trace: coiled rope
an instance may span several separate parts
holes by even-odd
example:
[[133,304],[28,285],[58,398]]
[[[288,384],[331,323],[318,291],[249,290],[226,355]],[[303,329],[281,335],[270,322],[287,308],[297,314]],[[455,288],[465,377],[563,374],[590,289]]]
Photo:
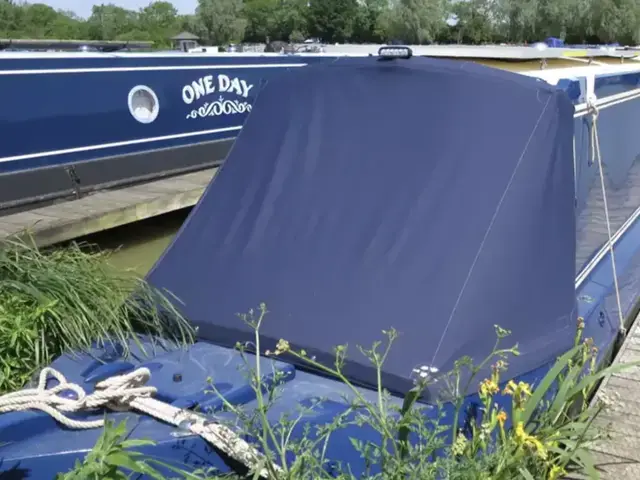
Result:
[[[116,411],[125,411],[134,410],[175,426],[186,429],[199,436],[230,457],[244,465],[252,472],[258,472],[264,479],[269,477],[267,470],[262,467],[265,461],[264,455],[226,426],[211,421],[204,416],[191,411],[178,408],[150,397],[157,392],[155,387],[145,385],[151,377],[149,369],[141,368],[126,374],[111,377],[96,384],[94,393],[89,395],[77,384],[69,383],[61,372],[47,366],[40,372],[38,385],[34,388],[25,389],[0,396],[0,413],[38,410],[47,413],[61,424],[71,429],[89,429],[102,427],[105,420],[79,420],[71,418],[66,414],[77,412],[88,411],[106,407]],[[58,385],[48,389],[46,387],[48,380],[52,377],[58,381]],[[62,395],[70,392],[75,393],[75,400]],[[274,466],[278,472],[280,467]]]

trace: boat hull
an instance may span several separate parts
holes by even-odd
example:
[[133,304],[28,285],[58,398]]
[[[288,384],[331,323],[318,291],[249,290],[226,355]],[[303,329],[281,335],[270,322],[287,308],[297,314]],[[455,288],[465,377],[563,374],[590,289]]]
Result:
[[25,58],[6,54],[0,61],[0,86],[3,108],[0,118],[3,140],[0,152],[0,210],[70,196],[78,196],[96,189],[104,189],[213,166],[223,161],[241,128],[262,85],[279,74],[315,62],[330,61],[333,57],[175,55],[163,56],[93,56],[74,58],[55,56]]
[[[190,53],[136,54],[0,53],[0,99],[3,105],[0,120],[3,141],[0,147],[0,215],[41,202],[80,196],[95,190],[111,188],[210,167],[223,161],[241,128],[255,98],[264,82],[292,69],[316,63],[329,62],[342,55],[366,56],[377,50],[369,46],[361,46],[352,51],[341,47],[328,54],[232,54]],[[135,119],[130,104],[138,89],[148,96],[141,101],[157,103],[157,113],[140,121]],[[540,60],[526,61],[514,62],[489,61],[489,65],[519,71],[536,68]],[[417,49],[418,55],[448,56],[448,51]],[[222,75],[229,80],[221,86],[218,75]],[[486,63],[487,59],[477,58],[477,62]]]

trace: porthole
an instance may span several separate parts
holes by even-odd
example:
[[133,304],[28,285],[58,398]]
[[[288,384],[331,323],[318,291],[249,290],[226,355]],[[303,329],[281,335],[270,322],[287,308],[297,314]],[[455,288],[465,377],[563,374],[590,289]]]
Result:
[[143,85],[139,85],[131,89],[128,96],[128,105],[130,113],[138,122],[146,124],[151,123],[157,118],[159,111],[159,102],[157,96],[153,90],[148,87]]

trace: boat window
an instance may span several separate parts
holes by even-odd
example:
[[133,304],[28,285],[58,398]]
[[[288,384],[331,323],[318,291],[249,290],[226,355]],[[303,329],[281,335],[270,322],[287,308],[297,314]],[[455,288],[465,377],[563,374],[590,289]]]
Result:
[[131,115],[140,123],[152,123],[156,118],[159,112],[159,101],[154,91],[150,88],[142,84],[131,89],[128,98],[128,104]]

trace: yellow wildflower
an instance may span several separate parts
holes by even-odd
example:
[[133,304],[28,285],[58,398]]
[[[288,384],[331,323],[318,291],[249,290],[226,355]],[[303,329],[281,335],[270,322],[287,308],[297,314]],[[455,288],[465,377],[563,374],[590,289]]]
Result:
[[518,388],[521,393],[522,394],[526,396],[531,396],[532,394],[531,387],[528,383],[524,382],[520,382],[519,381]]
[[289,342],[283,339],[280,339],[277,344],[276,347],[275,351],[275,355],[279,355],[287,352],[291,349],[290,348]]
[[517,384],[512,380],[510,380],[503,391],[504,396],[505,395],[514,395],[516,390],[517,390]]
[[503,392],[504,395],[509,395],[513,396],[513,403],[516,408],[520,409],[524,409],[524,404],[528,397],[530,397],[532,394],[531,386],[527,383],[522,381],[517,384],[512,380],[508,382],[508,383]]
[[467,447],[468,441],[465,435],[460,432],[457,436],[455,441],[452,446],[452,455],[457,456],[463,455]]
[[486,397],[491,396],[499,392],[499,388],[497,384],[493,380],[489,379],[485,379],[480,385],[479,392],[482,397]]
[[516,442],[519,444],[535,450],[537,455],[542,459],[546,460],[548,455],[546,447],[534,436],[529,434],[525,431],[523,422],[518,422],[515,430]]
[[506,412],[502,410],[500,410],[496,417],[498,422],[499,422],[500,427],[503,428],[506,421],[508,417]]
[[558,479],[563,477],[567,473],[564,468],[561,467],[557,465],[554,465],[549,472],[548,480],[558,480]]
[[548,454],[547,450],[544,446],[539,440],[534,437],[530,437],[530,446],[531,446],[536,449],[536,453],[541,459],[545,460],[548,458]]

